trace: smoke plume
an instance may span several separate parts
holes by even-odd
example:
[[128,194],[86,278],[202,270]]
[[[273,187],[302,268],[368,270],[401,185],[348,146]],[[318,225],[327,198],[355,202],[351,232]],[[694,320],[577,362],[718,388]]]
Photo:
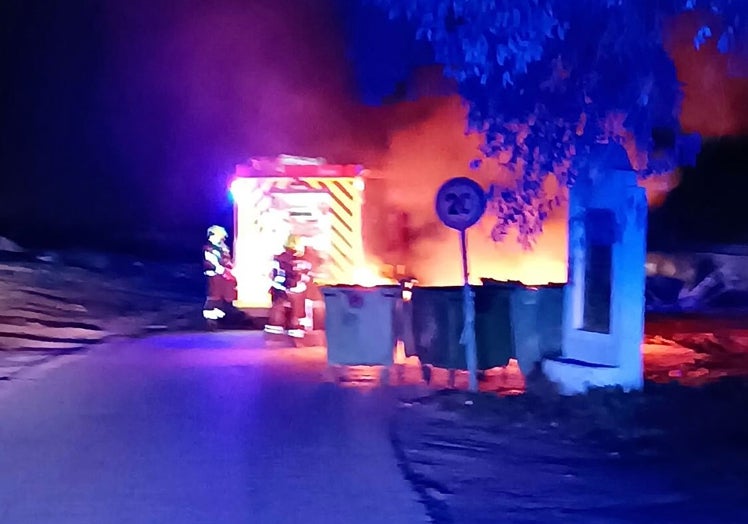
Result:
[[742,56],[723,54],[717,50],[716,38],[710,39],[697,51],[694,46],[693,38],[699,27],[707,23],[713,27],[713,34],[720,34],[718,21],[707,14],[699,12],[679,16],[670,26],[666,36],[666,47],[676,66],[678,77],[683,84],[684,98],[681,116],[681,124],[687,132],[695,132],[707,137],[748,134],[748,79],[737,74],[737,65]]
[[[468,170],[469,163],[478,156],[482,138],[476,134],[466,135],[466,109],[457,95],[424,97],[414,102],[401,103],[394,111],[393,119],[407,119],[406,115],[420,114],[419,121],[392,131],[388,150],[379,173],[387,180],[388,209],[407,211],[411,230],[415,232],[411,237],[407,263],[423,283],[434,285],[458,285],[463,281],[458,234],[440,224],[434,210],[434,197],[440,185],[448,179],[457,176],[470,176],[486,187],[492,183],[511,183],[512,177],[506,168],[495,162],[484,162],[478,170]],[[480,278],[519,280],[529,284],[566,281],[566,233],[565,210],[560,208],[548,221],[533,251],[525,251],[511,236],[498,244],[490,238],[494,219],[489,212],[468,234],[468,243],[471,280],[478,282]]]
[[[226,176],[235,163],[256,155],[290,154],[327,157],[330,161],[364,163],[388,181],[388,207],[407,211],[414,234],[408,261],[426,283],[459,284],[461,274],[457,235],[437,223],[432,200],[440,183],[452,176],[469,175],[485,184],[510,179],[498,164],[487,162],[479,171],[468,172],[468,163],[478,155],[479,136],[465,136],[465,111],[456,95],[433,68],[408,91],[423,98],[374,109],[361,104],[355,88],[341,24],[333,1],[266,0],[244,1],[239,0],[197,1],[137,0],[105,4],[110,64],[102,86],[102,105],[119,117],[111,132],[120,158],[152,190],[151,223],[192,225],[226,202]],[[685,90],[682,124],[687,130],[715,136],[748,130],[748,113],[745,109],[745,80],[728,77],[728,62],[710,45],[696,53],[691,40],[698,20],[684,16],[675,22],[667,40]],[[566,280],[566,230],[564,210],[551,217],[534,251],[525,253],[512,238],[498,244],[490,240],[491,216],[487,216],[468,236],[473,277],[509,278],[534,283]],[[678,180],[677,175],[647,183],[651,202],[658,205]]]

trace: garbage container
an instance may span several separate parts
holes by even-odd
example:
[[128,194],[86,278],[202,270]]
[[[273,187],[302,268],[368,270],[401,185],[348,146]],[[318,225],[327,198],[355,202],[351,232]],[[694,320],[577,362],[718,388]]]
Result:
[[381,365],[388,366],[393,364],[393,355],[395,344],[395,332],[393,326],[395,307],[400,297],[400,290],[398,286],[382,286],[371,288],[338,285],[321,288],[325,303],[325,325],[327,344],[327,359],[329,364],[350,366],[361,365]]
[[563,285],[553,284],[537,287],[529,287],[519,284],[504,284],[505,290],[511,286],[511,321],[513,336],[514,355],[523,374],[528,375],[539,361],[548,357],[557,356],[561,350],[563,297]]
[[540,335],[540,347],[543,358],[557,357],[561,355],[562,336],[563,326],[563,311],[565,284],[549,284],[544,286],[540,286],[538,290],[539,294],[538,315],[538,328]]
[[[467,368],[465,349],[460,340],[464,324],[463,301],[463,287],[416,287],[413,293],[413,328],[416,351],[421,363],[443,368],[463,370]],[[483,370],[506,365],[512,355],[513,344],[510,320],[510,290],[499,287],[483,286],[471,286],[475,296],[475,326],[477,353],[477,368]]]

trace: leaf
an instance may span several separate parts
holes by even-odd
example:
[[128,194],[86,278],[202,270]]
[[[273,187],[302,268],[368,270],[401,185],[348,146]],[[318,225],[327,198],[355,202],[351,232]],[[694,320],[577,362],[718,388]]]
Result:
[[510,85],[514,85],[514,82],[513,82],[510,74],[509,71],[505,71],[502,76],[502,84],[505,88]]
[[[745,16],[737,20],[748,0],[636,0],[372,0],[385,8],[396,6],[400,17],[407,15],[420,37],[431,41],[436,61],[445,65],[445,74],[457,81],[460,95],[468,104],[467,129],[484,135],[478,151],[519,173],[511,190],[496,189],[492,210],[496,215],[496,235],[506,231],[510,224],[516,225],[521,244],[530,244],[550,212],[562,203],[561,198],[548,196],[542,191],[544,182],[550,176],[562,186],[573,185],[589,144],[599,138],[615,143],[623,143],[624,124],[641,147],[647,147],[653,121],[658,115],[674,115],[671,125],[676,126],[679,88],[673,64],[663,48],[657,21],[697,8],[720,7],[718,26],[728,31],[744,30]],[[693,33],[694,47],[702,47],[712,36],[713,27],[704,24]],[[720,33],[714,42],[721,52],[731,47],[735,33]],[[633,117],[631,107],[639,113],[630,120],[608,121],[606,115],[623,113]],[[460,19],[455,31],[447,31],[448,17]],[[651,76],[654,90],[641,90],[642,82]],[[556,89],[539,89],[550,78]],[[563,66],[557,69],[551,61],[563,56]],[[622,26],[621,21],[631,19],[643,22]],[[659,161],[650,156],[653,168]],[[470,168],[479,167],[479,162],[471,162]]]
[[711,30],[709,26],[702,26],[697,32],[694,38],[694,44],[697,51],[706,41],[706,40],[712,36]]
[[718,40],[717,47],[720,52],[724,54],[729,52],[731,48],[731,39],[729,34],[726,30]]
[[507,57],[507,48],[503,45],[499,45],[496,50],[496,54],[497,62],[502,66],[504,65]]

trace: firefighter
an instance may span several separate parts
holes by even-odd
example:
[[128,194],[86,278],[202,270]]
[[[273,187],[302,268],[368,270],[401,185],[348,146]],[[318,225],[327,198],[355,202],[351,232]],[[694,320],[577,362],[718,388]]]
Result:
[[295,338],[301,338],[305,335],[299,320],[305,316],[304,307],[305,294],[307,286],[306,265],[299,254],[299,239],[294,235],[290,235],[284,245],[284,250],[274,257],[271,275],[271,286],[269,291],[271,296],[271,306],[268,323],[265,327],[265,332],[273,334],[281,334],[285,333]]
[[207,242],[203,249],[203,257],[204,273],[207,277],[207,297],[203,309],[203,316],[212,326],[215,322],[225,317],[228,307],[236,297],[236,281],[231,271],[232,267],[231,253],[225,242],[229,235],[223,227],[214,225],[207,230]]

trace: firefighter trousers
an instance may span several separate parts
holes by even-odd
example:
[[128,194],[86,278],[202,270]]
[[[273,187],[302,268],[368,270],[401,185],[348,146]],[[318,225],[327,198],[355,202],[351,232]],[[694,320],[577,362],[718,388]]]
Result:
[[268,331],[295,330],[300,329],[300,319],[305,316],[304,305],[305,294],[278,290],[271,290],[272,303],[269,314],[268,325]]
[[217,320],[225,317],[229,306],[235,298],[235,285],[233,281],[220,275],[208,276],[207,289],[207,296],[203,308],[203,317],[209,320]]

